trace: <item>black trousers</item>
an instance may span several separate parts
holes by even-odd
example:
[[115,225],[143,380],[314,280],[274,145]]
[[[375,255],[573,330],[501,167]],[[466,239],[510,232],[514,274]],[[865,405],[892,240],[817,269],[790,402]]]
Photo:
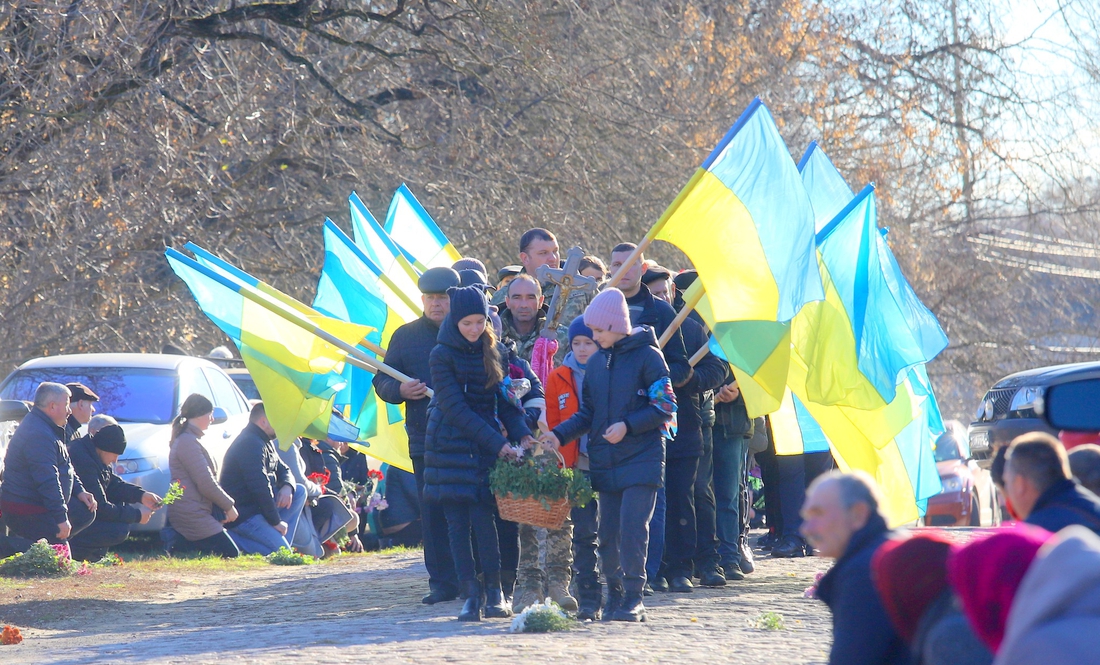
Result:
[[784,534],[783,516],[780,486],[780,474],[774,444],[769,436],[768,447],[754,456],[760,468],[765,502],[765,515],[767,526],[770,532],[778,536]]
[[646,581],[646,560],[649,537],[649,522],[654,510],[657,488],[652,486],[630,486],[619,492],[599,492],[599,552],[604,575],[609,586],[620,585],[625,589],[627,598],[640,598]]
[[801,507],[805,500],[805,489],[819,475],[830,469],[833,463],[831,452],[817,452],[797,455],[779,455],[775,457],[779,472],[779,500],[782,517],[782,530],[780,534],[784,536],[797,536],[802,522],[800,514]]
[[696,572],[708,571],[719,565],[719,540],[717,536],[717,523],[716,500],[714,481],[714,450],[713,427],[702,427],[703,447],[694,484],[694,501],[697,534],[694,561]]
[[[583,507],[574,507],[571,511],[571,519],[573,523],[573,564],[574,576],[578,583],[585,582],[594,582],[598,580],[597,534],[598,530],[598,502],[594,497]],[[588,475],[586,471],[574,471],[584,473]]]
[[420,506],[423,535],[424,559],[429,578],[429,589],[450,594],[458,594],[458,580],[455,570],[455,563],[451,552],[445,511],[442,505],[426,501],[424,495],[424,456],[411,456]]
[[201,540],[189,541],[180,536],[175,542],[173,553],[193,552],[203,555],[212,555],[224,558],[237,558],[240,553],[238,548],[225,529],[219,533]]
[[694,489],[700,457],[667,458],[665,477],[666,506],[664,563],[665,577],[670,580],[676,577],[691,577],[693,573],[693,559],[696,551],[697,539],[696,519],[694,499]]
[[[500,563],[500,571],[505,577],[510,576],[514,578],[517,573],[519,556],[518,523],[501,519],[494,509],[496,529],[498,536],[498,544]],[[479,571],[484,572],[481,568],[479,563]]]
[[102,522],[97,520],[79,533],[69,539],[69,543],[73,560],[94,562],[100,560],[106,555],[108,548],[121,544],[128,538],[131,524],[119,522]]
[[501,568],[495,511],[492,506],[479,502],[475,503],[446,504],[444,508],[446,514],[449,536],[449,542],[459,582],[466,583],[476,580],[477,570],[474,559],[472,539],[476,541],[480,566],[487,579],[493,576],[499,576]]
[[[58,530],[58,524],[47,513],[36,515],[22,515],[5,514],[5,519],[11,534],[27,539],[33,542],[42,539],[54,544],[63,542],[57,538]],[[87,506],[74,496],[68,501],[68,520],[71,526],[70,539],[74,537],[93,523],[95,519],[95,513],[88,510]]]

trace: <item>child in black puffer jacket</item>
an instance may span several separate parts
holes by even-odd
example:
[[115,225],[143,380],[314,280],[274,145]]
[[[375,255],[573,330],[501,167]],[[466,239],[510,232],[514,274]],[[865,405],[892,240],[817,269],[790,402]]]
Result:
[[467,595],[460,620],[480,621],[482,609],[471,544],[471,530],[476,541],[484,578],[486,599],[484,614],[488,617],[509,617],[512,612],[502,597],[498,537],[494,522],[495,502],[489,487],[488,475],[497,458],[514,454],[498,423],[503,425],[511,439],[533,444],[523,413],[506,398],[501,389],[506,370],[500,345],[487,322],[488,304],[483,292],[475,287],[450,288],[450,312],[441,325],[437,344],[431,352],[430,365],[434,395],[430,404],[425,444],[425,499],[443,504],[448,525],[449,539],[458,577]]
[[604,617],[620,621],[643,621],[647,618],[642,602],[650,520],[654,509],[657,490],[663,482],[665,451],[664,426],[674,417],[675,403],[668,370],[651,327],[631,328],[625,297],[615,288],[600,293],[585,310],[584,319],[600,349],[587,363],[580,410],[542,438],[551,447],[576,439],[588,432],[588,451],[592,485],[599,493],[599,552],[609,591]]

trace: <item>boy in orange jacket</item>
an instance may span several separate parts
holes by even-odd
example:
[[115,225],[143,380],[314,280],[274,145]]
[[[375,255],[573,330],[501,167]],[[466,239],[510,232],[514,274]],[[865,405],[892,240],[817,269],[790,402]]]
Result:
[[[587,362],[598,350],[591,330],[584,324],[583,315],[576,318],[569,327],[570,350],[565,357],[562,364],[549,374],[545,388],[547,423],[552,430],[577,412],[580,406],[583,383]],[[572,508],[574,569],[576,575],[578,602],[578,619],[582,621],[599,619],[602,592],[597,570],[597,504],[594,498],[585,506]],[[568,467],[587,474],[589,469],[585,435],[579,440],[568,442],[559,449]]]

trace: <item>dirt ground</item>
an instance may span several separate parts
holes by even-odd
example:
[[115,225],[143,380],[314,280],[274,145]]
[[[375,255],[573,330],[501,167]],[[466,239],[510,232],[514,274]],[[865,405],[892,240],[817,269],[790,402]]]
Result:
[[[723,589],[697,589],[693,594],[660,594],[647,600],[650,620],[648,624],[588,623],[562,634],[510,634],[508,620],[487,620],[477,624],[457,623],[458,601],[428,607],[420,603],[427,579],[418,551],[350,556],[307,567],[279,567],[263,564],[231,572],[214,568],[138,574],[124,566],[65,580],[0,582],[0,624],[11,623],[23,630],[23,644],[0,647],[0,663],[71,665],[87,663],[338,663],[385,659],[385,663],[485,663],[497,658],[535,660],[567,658],[579,662],[639,662],[820,663],[827,659],[831,620],[822,602],[802,597],[804,590],[829,563],[822,559],[759,560],[756,573]],[[766,612],[778,615],[783,626],[778,629],[763,617]]]

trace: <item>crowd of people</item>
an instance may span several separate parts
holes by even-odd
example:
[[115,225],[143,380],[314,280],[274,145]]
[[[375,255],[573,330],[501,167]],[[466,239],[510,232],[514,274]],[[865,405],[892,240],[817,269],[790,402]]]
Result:
[[[172,423],[168,469],[181,495],[168,505],[157,495],[120,478],[114,465],[126,448],[125,430],[108,414],[94,414],[98,396],[84,384],[43,382],[36,388],[33,405],[9,440],[0,487],[0,558],[27,551],[36,540],[67,543],[73,560],[96,562],[129,537],[134,524],[147,524],[157,510],[168,511],[160,536],[168,553],[194,553],[236,558],[240,553],[269,555],[285,547],[320,558],[332,553],[340,545],[355,552],[363,549],[358,537],[360,520],[343,484],[346,442],[298,440],[281,457],[262,402],[253,403],[247,425],[229,447],[220,466],[200,440],[214,418],[214,406],[207,397],[195,393],[186,398]],[[363,481],[370,474],[363,463]],[[346,537],[335,542],[338,532]]]
[[[751,419],[729,365],[704,349],[709,337],[705,322],[682,299],[698,275],[664,269],[626,243],[614,247],[608,262],[586,255],[576,271],[599,288],[566,288],[543,268],[560,269],[559,245],[553,233],[536,227],[519,238],[519,265],[504,267],[491,285],[484,263],[472,258],[426,270],[419,279],[424,315],[394,331],[384,361],[412,381],[377,373],[373,386],[384,401],[403,405],[413,473],[387,467],[381,488],[387,509],[364,512],[376,544],[423,544],[428,605],[460,600],[459,621],[503,618],[548,599],[583,620],[646,621],[644,598],[657,592],[691,593],[696,586],[725,587],[755,571],[748,533],[753,518],[769,528],[756,544],[776,558],[818,555],[836,560],[814,592],[832,611],[834,632],[829,663],[1024,663],[1057,654],[1053,662],[1087,662],[1095,648],[1100,606],[1093,592],[1100,581],[1100,500],[1094,492],[1100,476],[1100,447],[1082,447],[1069,457],[1057,438],[1029,434],[998,450],[991,472],[1017,525],[961,544],[936,531],[913,535],[888,528],[876,482],[864,473],[836,471],[830,452],[777,456],[767,418]],[[343,483],[371,478],[365,459],[339,440],[299,440],[280,450],[261,401],[253,406],[247,425],[218,465],[200,439],[213,420],[214,406],[202,395],[190,395],[172,425],[169,464],[184,493],[170,505],[162,536],[169,552],[199,552],[229,557],[288,548],[321,557],[339,530],[347,534],[346,548],[360,550],[361,519]],[[95,559],[126,538],[131,524],[147,523],[162,498],[119,479],[111,466],[127,445],[122,429],[107,415],[93,415],[98,397],[84,385],[43,383],[8,447],[0,496],[0,555],[23,550],[35,539],[69,542],[74,558]],[[497,460],[556,452],[565,466],[589,477],[598,498],[575,508],[560,529],[541,529],[500,519],[488,477]],[[757,515],[750,469],[761,475],[764,509]],[[606,285],[611,270],[621,274],[615,287]]]

